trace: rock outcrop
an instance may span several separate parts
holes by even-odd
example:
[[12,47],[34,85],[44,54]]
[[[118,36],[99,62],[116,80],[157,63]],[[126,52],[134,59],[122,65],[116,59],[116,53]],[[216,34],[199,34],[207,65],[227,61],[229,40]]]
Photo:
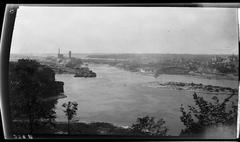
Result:
[[88,70],[90,69],[86,67],[82,67],[80,68],[76,68],[76,72],[74,76],[75,77],[86,77],[84,78],[91,77],[96,77],[96,73],[90,70]]

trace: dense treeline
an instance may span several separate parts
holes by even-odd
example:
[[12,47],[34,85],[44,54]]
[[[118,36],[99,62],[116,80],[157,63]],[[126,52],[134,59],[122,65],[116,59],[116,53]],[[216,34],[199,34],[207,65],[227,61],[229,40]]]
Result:
[[55,76],[54,71],[47,67],[42,65],[35,60],[21,59],[16,62],[10,62],[9,69],[9,85],[10,101],[10,105],[11,113],[13,121],[28,121],[29,123],[28,129],[29,133],[33,133],[35,128],[33,128],[46,123],[40,122],[43,121],[51,123],[55,118],[55,114],[54,107],[57,101],[57,100],[45,100],[51,97],[56,96],[63,92],[63,83],[55,81]]

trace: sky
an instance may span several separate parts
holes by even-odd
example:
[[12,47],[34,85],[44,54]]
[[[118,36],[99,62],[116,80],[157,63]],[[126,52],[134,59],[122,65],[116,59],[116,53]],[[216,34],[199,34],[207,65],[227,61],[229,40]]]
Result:
[[62,53],[66,53],[70,50],[74,53],[154,53],[193,54],[238,54],[238,39],[237,10],[233,8],[229,8],[177,7],[88,7],[31,7],[23,6],[18,9],[15,24],[12,41],[11,53],[24,53],[28,54],[51,53],[57,53],[59,47]]

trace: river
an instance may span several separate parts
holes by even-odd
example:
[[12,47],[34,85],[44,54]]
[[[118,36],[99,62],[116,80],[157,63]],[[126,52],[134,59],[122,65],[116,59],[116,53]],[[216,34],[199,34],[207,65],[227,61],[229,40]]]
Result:
[[[155,81],[164,82],[170,81],[189,82],[223,86],[237,88],[238,86],[238,81],[226,80],[204,79],[198,77],[178,75],[162,75],[157,78],[139,73],[130,72],[106,65],[89,65],[90,69],[97,73],[97,78],[76,78],[71,74],[56,74],[56,80],[64,82],[64,94],[68,97],[63,99],[59,99],[56,107],[57,121],[68,121],[62,110],[63,109],[61,105],[65,102],[70,101],[76,101],[78,104],[78,110],[75,119],[81,122],[107,122],[123,126],[130,125],[136,121],[137,117],[142,117],[147,115],[156,117],[157,118],[162,118],[166,121],[166,125],[168,128],[168,134],[173,135],[179,135],[180,131],[185,127],[180,120],[181,113],[180,110],[181,103],[185,106],[194,104],[192,96],[193,92],[184,90],[176,90],[169,88],[155,88],[144,85],[147,83]],[[204,94],[199,94],[209,100],[214,95]],[[220,95],[220,99],[227,97],[222,95]]]

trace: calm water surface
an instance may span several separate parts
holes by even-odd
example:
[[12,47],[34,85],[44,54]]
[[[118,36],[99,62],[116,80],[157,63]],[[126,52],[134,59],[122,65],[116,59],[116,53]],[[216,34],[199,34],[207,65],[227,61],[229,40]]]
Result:
[[[192,96],[193,92],[181,90],[174,90],[170,88],[152,88],[145,85],[149,82],[157,81],[164,82],[173,81],[186,82],[190,82],[214,85],[224,86],[237,88],[238,84],[237,81],[206,79],[189,76],[173,75],[162,75],[157,79],[151,76],[138,73],[134,73],[126,71],[106,65],[89,65],[90,69],[97,73],[97,78],[76,78],[69,74],[56,74],[56,80],[64,82],[64,92],[67,98],[61,99],[58,100],[58,104],[56,105],[57,121],[66,121],[61,105],[65,102],[70,101],[74,101],[78,102],[78,108],[76,120],[83,122],[108,122],[113,123],[116,125],[130,125],[135,122],[137,117],[142,117],[147,115],[156,117],[157,118],[164,118],[169,129],[168,134],[174,135],[178,135],[181,130],[185,126],[181,123],[180,118],[181,114],[179,110],[181,104],[186,105],[193,105],[193,98]],[[200,94],[209,100],[213,95]],[[221,95],[219,99],[226,97]]]

